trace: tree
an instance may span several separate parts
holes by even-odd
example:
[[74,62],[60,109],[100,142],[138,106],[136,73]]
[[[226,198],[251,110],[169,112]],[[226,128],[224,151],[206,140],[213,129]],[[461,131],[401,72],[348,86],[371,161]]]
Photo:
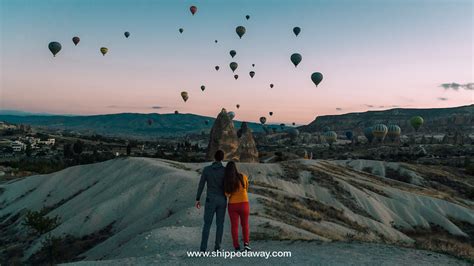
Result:
[[83,150],[83,145],[82,141],[78,140],[74,143],[73,148],[74,153],[79,154],[81,154]]
[[131,144],[129,143],[126,148],[126,152],[127,156],[130,156],[131,152]]
[[25,152],[27,157],[30,157],[32,153],[32,149],[31,144],[28,143],[26,147],[26,148]]

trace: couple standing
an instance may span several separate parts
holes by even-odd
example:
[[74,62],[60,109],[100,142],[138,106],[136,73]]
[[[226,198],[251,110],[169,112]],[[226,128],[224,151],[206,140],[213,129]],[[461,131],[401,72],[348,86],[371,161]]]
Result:
[[216,251],[221,249],[226,207],[228,207],[228,211],[231,222],[231,232],[233,243],[235,250],[240,250],[240,246],[238,237],[239,227],[239,218],[242,228],[244,250],[250,250],[249,241],[249,225],[248,221],[249,215],[249,205],[247,192],[249,184],[248,177],[238,172],[235,162],[231,161],[227,163],[226,167],[223,166],[224,152],[221,150],[217,150],[214,156],[215,160],[211,165],[204,168],[200,180],[196,200],[196,208],[200,209],[201,205],[200,200],[205,184],[207,183],[207,194],[204,215],[204,226],[202,232],[200,251],[206,251],[209,234],[214,215],[216,215],[216,237],[214,249]]

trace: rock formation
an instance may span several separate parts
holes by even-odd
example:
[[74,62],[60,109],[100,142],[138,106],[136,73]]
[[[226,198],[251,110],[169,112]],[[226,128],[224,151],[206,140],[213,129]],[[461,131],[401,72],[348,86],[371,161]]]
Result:
[[207,158],[210,160],[214,160],[214,155],[217,150],[223,150],[225,154],[225,160],[233,160],[238,159],[237,151],[239,144],[238,138],[232,121],[228,115],[227,111],[223,108],[217,117],[214,123],[210,133],[210,137],[207,154]]
[[224,151],[225,155],[225,160],[234,160],[244,162],[257,162],[259,161],[257,148],[253,136],[252,131],[245,122],[242,123],[241,128],[237,134],[233,122],[228,115],[226,110],[222,109],[214,123],[210,133],[210,139],[208,147],[207,157],[209,160],[213,160],[214,153],[219,149]]
[[253,137],[252,130],[248,127],[246,122],[242,122],[241,129],[239,129],[239,144],[237,152],[239,156],[240,162],[259,162],[258,151],[256,147],[256,144]]

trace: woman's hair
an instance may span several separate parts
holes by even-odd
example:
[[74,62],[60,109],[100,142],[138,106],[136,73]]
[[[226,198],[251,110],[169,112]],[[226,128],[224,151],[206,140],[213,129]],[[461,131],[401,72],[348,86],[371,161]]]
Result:
[[225,169],[224,188],[225,192],[228,193],[232,193],[238,190],[239,188],[239,182],[244,188],[244,182],[243,175],[238,172],[235,162],[231,161],[229,162],[228,162]]

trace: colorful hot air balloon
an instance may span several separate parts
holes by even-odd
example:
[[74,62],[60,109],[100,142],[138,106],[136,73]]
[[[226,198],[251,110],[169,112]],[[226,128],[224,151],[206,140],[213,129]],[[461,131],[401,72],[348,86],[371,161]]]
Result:
[[375,138],[379,141],[382,142],[387,134],[388,130],[387,126],[386,126],[383,124],[378,124],[372,127],[372,133]]
[[58,42],[50,42],[48,46],[49,49],[53,55],[54,58],[56,54],[60,51],[62,47],[60,43]]
[[292,125],[295,126],[297,124],[294,122],[292,122]]
[[254,71],[250,71],[249,74],[251,78],[253,78],[255,74],[255,72]]
[[270,84],[270,88],[273,88],[274,86],[274,84]]
[[388,130],[387,135],[393,143],[396,139],[400,137],[401,133],[401,129],[398,125],[390,124],[392,125],[388,125]]
[[76,45],[80,42],[80,38],[76,36],[72,38],[72,40],[75,46],[78,46]]
[[249,20],[250,16],[248,15],[246,15],[246,19]]
[[294,26],[293,31],[296,37],[297,36],[298,36],[301,31],[301,28],[299,27],[295,27]]
[[183,28],[179,28],[179,32],[182,34],[184,30]]
[[189,97],[187,92],[186,91],[182,91],[184,92],[181,92],[181,96],[185,103],[187,101]]
[[348,140],[352,140],[353,138],[353,132],[351,131],[346,131],[345,134]]
[[241,37],[245,34],[246,30],[244,26],[240,26],[236,27],[236,32],[239,37],[239,38],[243,38]]
[[197,7],[193,5],[193,6],[190,7],[190,11],[192,14],[193,16],[197,11]]
[[218,71],[219,70],[219,66],[215,66],[215,70]]
[[174,114],[178,114],[180,113],[176,110],[175,109]]
[[328,131],[323,134],[324,138],[326,141],[327,142],[331,145],[335,142],[336,142],[337,138],[337,136],[336,132],[332,131]]
[[127,39],[130,35],[130,34],[127,30],[125,33],[124,31],[124,35]]
[[235,116],[235,113],[233,111],[229,111],[231,112],[228,112],[228,115],[231,120],[233,120]]
[[311,79],[316,86],[317,87],[322,80],[323,79],[323,75],[322,74],[318,72],[314,72],[311,76]]
[[366,127],[364,130],[364,134],[370,144],[372,142],[374,137],[372,127]]
[[205,90],[205,86],[204,85],[200,85],[202,86],[200,87],[203,92]]
[[236,51],[234,50],[232,50],[229,52],[232,58],[236,55]]
[[237,69],[238,65],[236,62],[231,62],[229,65],[231,69],[233,72]]
[[240,108],[240,104],[237,104],[236,107],[238,110]]
[[269,115],[272,116],[273,114],[272,110],[271,112],[270,110]]
[[411,126],[416,130],[414,131],[418,131],[418,129],[423,125],[424,121],[424,119],[420,116],[415,116],[411,118],[410,121]]
[[266,117],[260,117],[260,119],[259,120],[262,125],[264,125],[266,122]]
[[234,74],[234,79],[237,80],[239,76],[236,74],[235,76]]
[[295,53],[293,54],[292,54],[290,58],[291,62],[295,65],[296,68],[297,66],[302,60],[302,56],[298,53]]
[[100,53],[101,52],[104,57],[105,55],[108,51],[108,48],[104,47],[101,47],[100,49]]

